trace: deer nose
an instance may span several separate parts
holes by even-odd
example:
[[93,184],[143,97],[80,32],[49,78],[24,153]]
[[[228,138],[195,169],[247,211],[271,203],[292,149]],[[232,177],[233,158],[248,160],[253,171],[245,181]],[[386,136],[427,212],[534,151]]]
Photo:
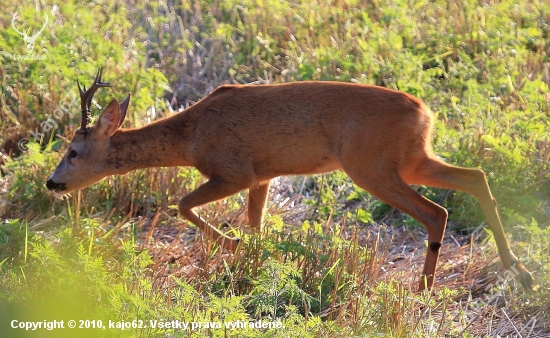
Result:
[[60,191],[65,190],[65,183],[57,183],[52,180],[53,179],[48,179],[46,183],[46,187],[50,190],[55,190]]

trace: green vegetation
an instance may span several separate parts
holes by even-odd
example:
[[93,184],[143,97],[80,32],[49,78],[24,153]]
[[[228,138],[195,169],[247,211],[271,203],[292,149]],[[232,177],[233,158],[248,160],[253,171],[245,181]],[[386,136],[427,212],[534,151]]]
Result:
[[[278,1],[107,1],[22,4],[14,0],[6,0],[0,18],[0,330],[5,337],[67,336],[134,337],[399,337],[544,336],[548,334],[550,258],[550,4],[543,0],[525,2],[456,0],[444,1]],[[191,168],[161,168],[137,171],[121,177],[112,177],[64,199],[55,199],[44,186],[80,119],[76,79],[89,86],[93,74],[101,65],[113,87],[96,93],[99,106],[132,92],[133,98],[127,126],[139,126],[197,101],[222,83],[274,83],[309,80],[327,80],[375,84],[405,91],[420,97],[437,113],[434,148],[447,162],[468,167],[481,167],[486,172],[515,251],[534,274],[537,285],[535,293],[525,293],[513,283],[496,283],[495,271],[502,271],[501,264],[491,265],[497,253],[490,234],[479,230],[485,221],[477,202],[466,194],[418,186],[425,196],[449,208],[453,239],[446,243],[434,293],[415,294],[411,289],[424,249],[418,224],[354,186],[342,172],[289,180],[274,186],[263,232],[249,236],[244,222],[244,193],[201,209],[201,215],[213,223],[225,223],[246,242],[239,253],[231,256],[197,235],[193,226],[184,226],[174,207],[179,198],[202,182],[201,175]],[[89,320],[87,329],[28,331],[9,329],[11,321]],[[223,328],[169,329],[152,328],[150,320],[221,323]],[[146,328],[96,330],[97,320],[145,324]],[[224,324],[239,321],[282,323],[283,328],[225,328]],[[49,17],[45,30],[38,35],[31,51],[11,25],[15,11],[19,15],[13,22],[18,30],[32,36]],[[391,224],[402,230],[382,228],[379,223]]]

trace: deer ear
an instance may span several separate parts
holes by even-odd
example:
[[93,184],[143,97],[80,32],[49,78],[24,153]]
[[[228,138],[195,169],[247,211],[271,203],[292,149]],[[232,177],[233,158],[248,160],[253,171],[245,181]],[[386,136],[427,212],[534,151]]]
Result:
[[112,135],[119,126],[120,124],[120,103],[116,100],[111,101],[107,107],[103,112],[100,117],[96,123],[96,129],[99,135],[108,137]]
[[129,92],[127,96],[120,104],[120,111],[119,122],[118,127],[120,127],[124,121],[130,101],[130,94]]

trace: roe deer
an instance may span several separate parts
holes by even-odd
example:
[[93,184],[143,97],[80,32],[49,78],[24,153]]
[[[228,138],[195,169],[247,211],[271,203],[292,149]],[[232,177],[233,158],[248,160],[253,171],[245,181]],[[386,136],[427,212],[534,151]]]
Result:
[[91,88],[80,92],[82,103],[82,122],[61,162],[45,185],[56,193],[65,193],[85,187],[110,175],[123,174],[138,168],[179,166],[194,166],[209,180],[179,200],[179,213],[200,228],[208,238],[234,252],[240,239],[229,237],[197,215],[193,208],[221,199],[245,189],[249,190],[247,206],[250,226],[256,230],[262,221],[270,180],[280,175],[304,175],[344,170],[357,185],[388,204],[412,216],[427,228],[429,245],[419,288],[432,287],[447,220],[447,210],[422,196],[408,185],[418,184],[463,191],[473,195],[479,200],[495,238],[504,268],[516,268],[519,272],[518,280],[527,288],[531,288],[532,276],[512,252],[500,220],[495,203],[483,171],[452,166],[441,161],[433,152],[431,143],[434,115],[422,101],[406,93],[375,86],[333,82],[303,82],[259,86],[226,85],[219,87],[208,96],[184,111],[156,121],[140,128],[119,129],[126,115],[130,95],[122,103],[112,100],[93,126],[87,127],[92,97],[96,89],[110,85],[102,82],[100,69]]

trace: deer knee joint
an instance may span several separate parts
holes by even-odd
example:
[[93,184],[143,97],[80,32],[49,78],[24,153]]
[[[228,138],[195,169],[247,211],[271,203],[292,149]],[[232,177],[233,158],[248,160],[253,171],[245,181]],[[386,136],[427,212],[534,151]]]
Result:
[[185,213],[186,215],[192,208],[192,206],[183,198],[179,201],[178,206],[178,210],[180,214],[181,215],[185,217]]
[[182,210],[187,209],[187,206],[186,206],[184,201],[183,200],[180,200],[179,204],[178,202],[178,209],[180,212],[181,214]]
[[431,242],[429,245],[430,250],[434,252],[439,252],[440,249],[442,244],[439,242]]

